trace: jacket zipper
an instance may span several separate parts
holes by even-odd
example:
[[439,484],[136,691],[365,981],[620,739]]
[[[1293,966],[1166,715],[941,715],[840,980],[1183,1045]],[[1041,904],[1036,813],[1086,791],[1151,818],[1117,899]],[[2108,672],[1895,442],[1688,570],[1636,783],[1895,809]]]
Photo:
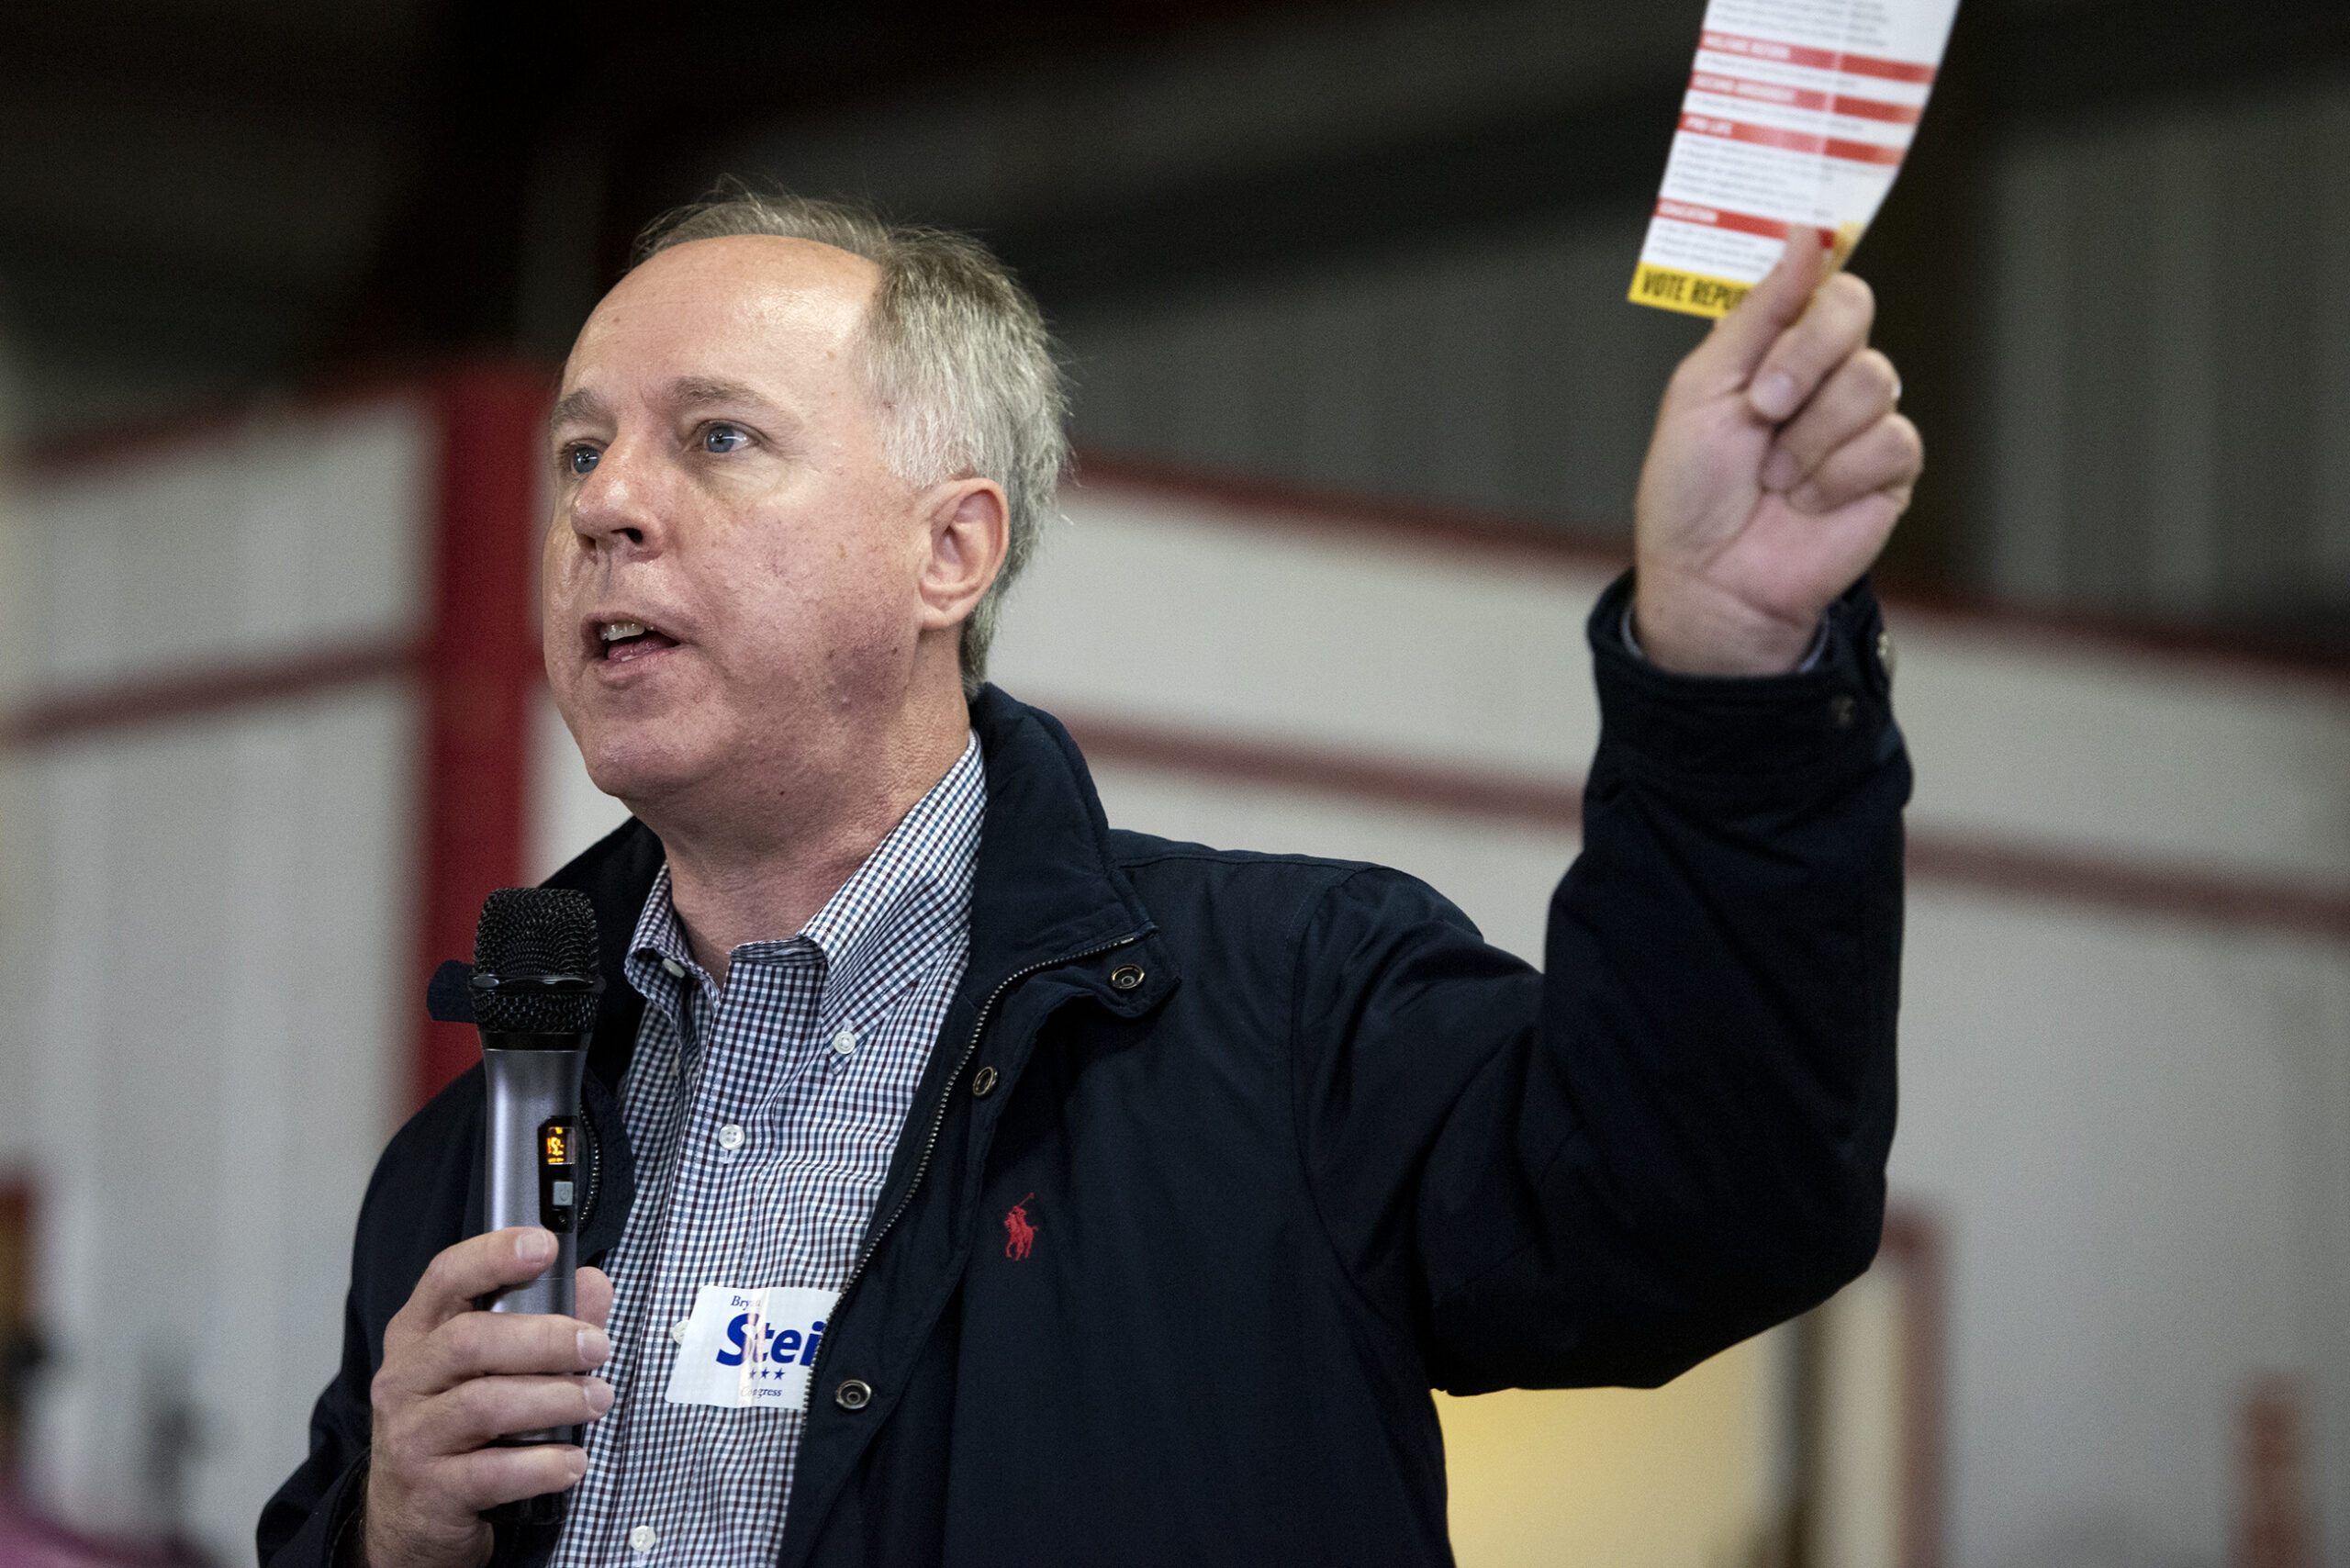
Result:
[[[992,991],[982,1007],[963,1054],[943,1089],[940,1103],[914,1174],[888,1218],[874,1231],[834,1304],[831,1316],[836,1321],[881,1242],[907,1209],[926,1175],[957,1088],[975,1055],[995,1005],[1012,985],[1043,970],[1085,960],[1136,943],[1143,933],[1136,932],[1110,942],[1024,968],[1005,977]],[[820,1353],[819,1368],[811,1369],[811,1386],[832,1350],[833,1336],[828,1333]]]

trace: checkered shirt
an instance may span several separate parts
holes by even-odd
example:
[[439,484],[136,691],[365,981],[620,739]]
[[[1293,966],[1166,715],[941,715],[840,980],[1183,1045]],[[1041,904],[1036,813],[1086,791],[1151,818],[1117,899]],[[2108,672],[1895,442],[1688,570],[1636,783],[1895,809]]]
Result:
[[610,1260],[613,1409],[588,1431],[588,1464],[553,1561],[556,1568],[657,1568],[772,1562],[778,1553],[803,1411],[668,1403],[664,1396],[677,1348],[671,1330],[691,1314],[699,1286],[843,1288],[847,1282],[918,1083],[968,957],[968,903],[986,797],[977,739],[797,937],[735,947],[722,989],[695,963],[675,914],[666,867],[658,875],[634,932],[625,976],[648,1002],[621,1099],[635,1161],[636,1200]]

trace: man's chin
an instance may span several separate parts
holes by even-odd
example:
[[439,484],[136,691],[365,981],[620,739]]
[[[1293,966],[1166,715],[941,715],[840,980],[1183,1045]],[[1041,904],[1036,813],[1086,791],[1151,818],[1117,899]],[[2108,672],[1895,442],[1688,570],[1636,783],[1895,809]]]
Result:
[[601,792],[618,799],[640,817],[692,789],[697,780],[706,776],[710,769],[679,747],[652,743],[650,736],[606,737],[599,743],[582,746],[582,755],[589,778]]

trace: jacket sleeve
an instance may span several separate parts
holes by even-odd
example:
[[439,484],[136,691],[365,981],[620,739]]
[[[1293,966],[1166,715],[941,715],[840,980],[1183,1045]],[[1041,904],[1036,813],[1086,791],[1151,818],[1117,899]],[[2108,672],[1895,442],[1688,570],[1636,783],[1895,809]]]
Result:
[[1606,593],[1590,621],[1604,729],[1584,796],[1583,849],[1552,899],[1543,976],[1483,944],[1463,915],[1411,878],[1372,868],[1353,873],[1311,906],[1297,931],[1294,1032],[1298,1133],[1325,1226],[1359,1290],[1423,1351],[1431,1384],[1462,1394],[1509,1386],[1651,1385],[1821,1300],[1867,1266],[1877,1247],[1895,1106],[1895,1027],[1902,913],[1900,818],[1910,774],[1889,704],[1877,608],[1864,583],[1831,608],[1823,655],[1805,673],[1739,681],[1677,677],[1639,661],[1619,638],[1628,578]]

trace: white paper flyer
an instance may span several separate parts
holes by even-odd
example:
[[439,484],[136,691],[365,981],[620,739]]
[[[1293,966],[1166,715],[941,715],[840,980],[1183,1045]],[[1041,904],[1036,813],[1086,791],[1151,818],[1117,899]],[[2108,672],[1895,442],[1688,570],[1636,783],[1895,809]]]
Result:
[[1937,73],[1959,0],[1709,0],[1690,84],[1629,297],[1637,304],[1713,318],[1727,313],[1775,263],[1792,227],[1818,229],[1841,266],[1879,209],[1908,151]]

